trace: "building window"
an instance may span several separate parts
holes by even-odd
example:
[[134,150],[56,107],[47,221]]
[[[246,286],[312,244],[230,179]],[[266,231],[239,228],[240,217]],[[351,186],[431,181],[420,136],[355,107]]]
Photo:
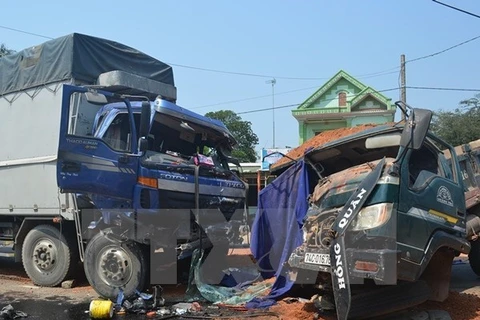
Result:
[[345,107],[347,103],[347,96],[346,92],[340,92],[339,94],[338,92],[339,107]]

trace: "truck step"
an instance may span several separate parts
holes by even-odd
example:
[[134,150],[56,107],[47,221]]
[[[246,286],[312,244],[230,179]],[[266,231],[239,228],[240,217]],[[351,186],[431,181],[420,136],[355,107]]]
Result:
[[2,257],[13,258],[14,256],[14,249],[13,251],[14,241],[12,240],[0,240],[0,257]]

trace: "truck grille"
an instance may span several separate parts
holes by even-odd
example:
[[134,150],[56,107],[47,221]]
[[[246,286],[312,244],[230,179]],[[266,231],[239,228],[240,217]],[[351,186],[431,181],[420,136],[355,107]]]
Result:
[[[225,198],[213,196],[200,195],[199,202],[199,209],[209,209],[220,210],[228,221],[230,220],[237,210],[236,218],[238,214],[238,209],[243,211],[244,205],[244,199],[238,198]],[[195,211],[195,195],[192,193],[186,193],[163,190],[159,190],[159,209],[186,209]],[[203,210],[203,213],[208,215],[208,210]]]

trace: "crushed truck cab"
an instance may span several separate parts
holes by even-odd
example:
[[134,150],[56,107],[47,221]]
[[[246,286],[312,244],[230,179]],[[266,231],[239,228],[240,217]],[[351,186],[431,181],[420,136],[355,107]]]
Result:
[[[450,275],[453,258],[462,253],[472,255],[471,249],[479,252],[476,236],[480,229],[477,207],[465,199],[472,191],[472,187],[466,189],[465,180],[474,176],[461,168],[477,162],[467,161],[461,166],[454,148],[428,130],[432,114],[429,110],[413,109],[409,111],[401,105],[408,117],[406,123],[379,126],[325,144],[307,152],[301,161],[309,165],[309,179],[312,186],[308,200],[309,206],[302,224],[303,242],[289,255],[290,279],[301,285],[312,285],[318,289],[325,309],[334,304],[339,319],[372,317],[418,304],[427,300],[443,301],[448,296]],[[280,173],[288,167],[288,163],[275,171]],[[479,266],[472,264],[474,271],[478,273]]]
[[[122,249],[122,243],[140,247],[149,246],[152,254],[149,258],[153,262],[160,255],[160,260],[152,264],[153,269],[174,263],[179,258],[187,257],[198,247],[211,248],[213,242],[217,246],[227,248],[231,243],[240,244],[242,240],[238,231],[246,220],[245,200],[248,186],[230,170],[228,164],[239,162],[229,156],[236,141],[222,122],[205,117],[182,108],[158,96],[154,101],[134,101],[135,97],[122,96],[106,91],[70,86],[64,86],[57,169],[57,180],[61,192],[75,193],[86,203],[90,203],[92,208],[83,212],[84,230],[88,231],[90,239],[85,250],[85,268],[87,277],[97,291],[104,296],[113,297],[123,289],[129,295],[146,281],[148,267],[134,251]],[[150,279],[154,283],[176,283],[176,269],[168,271],[162,269],[162,273],[151,272]],[[133,260],[137,260],[138,270],[127,266],[135,264]],[[134,278],[135,272],[140,272],[140,279]]]
[[239,165],[230,155],[236,141],[223,123],[192,112],[176,104],[177,96],[172,67],[138,50],[114,41],[73,33],[0,58],[0,103],[2,148],[0,156],[0,256],[13,258],[22,263],[26,272],[35,285],[57,287],[62,281],[73,278],[79,262],[83,262],[88,281],[101,296],[113,299],[121,292],[128,296],[153,284],[177,283],[176,261],[190,256],[195,248],[203,247],[213,255],[243,241],[240,231],[247,218],[246,197],[248,186],[229,168],[229,164]]

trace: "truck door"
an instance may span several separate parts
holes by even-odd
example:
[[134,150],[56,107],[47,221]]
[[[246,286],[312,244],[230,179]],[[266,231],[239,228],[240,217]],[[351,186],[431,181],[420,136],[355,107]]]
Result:
[[398,245],[406,247],[405,252],[409,250],[411,259],[417,262],[423,257],[423,250],[433,232],[438,229],[443,229],[447,231],[458,230],[462,227],[462,222],[466,211],[462,186],[455,181],[449,166],[442,164],[441,159],[442,155],[435,150],[424,145],[420,150],[409,150],[407,155],[402,164],[399,209],[402,214],[398,215]]
[[87,89],[65,85],[63,91],[61,122],[59,140],[57,171],[57,183],[62,192],[93,194],[120,199],[132,199],[134,186],[137,180],[138,158],[132,151],[136,149],[136,133],[133,115],[125,107],[125,103],[116,103],[123,106],[124,113],[114,113],[118,109],[113,108],[109,114],[105,115],[102,121],[110,121],[110,125],[106,131],[104,137],[95,137],[92,131],[94,120],[96,115],[104,105],[98,102],[87,101],[86,93]]

